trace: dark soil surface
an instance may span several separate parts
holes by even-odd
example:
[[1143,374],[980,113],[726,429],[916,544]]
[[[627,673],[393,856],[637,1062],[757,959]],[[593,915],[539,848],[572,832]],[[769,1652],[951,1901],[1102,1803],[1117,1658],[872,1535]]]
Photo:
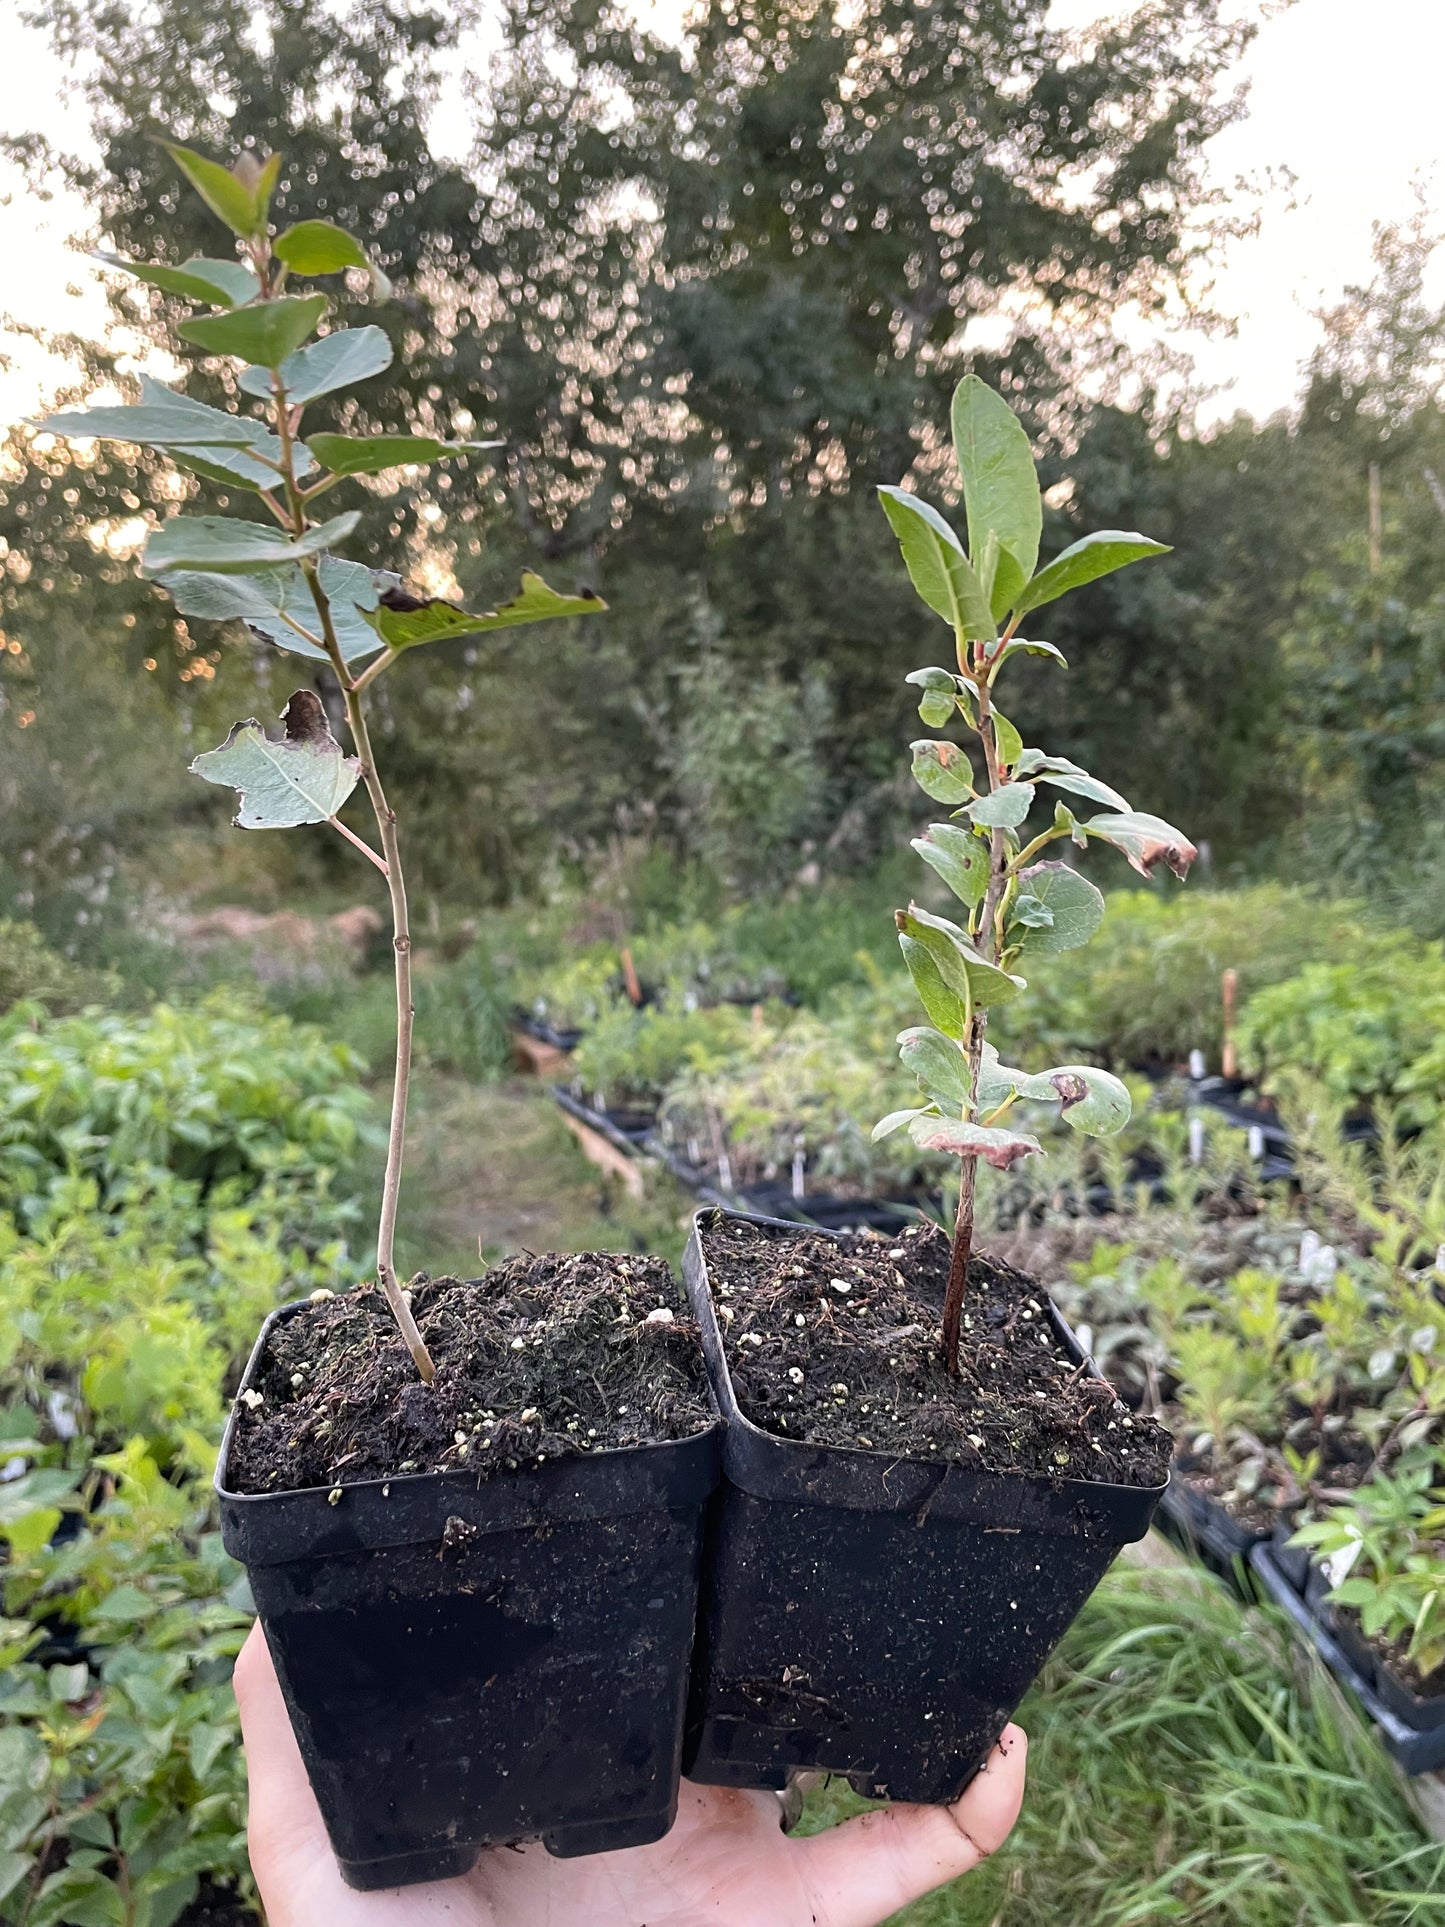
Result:
[[938,1332],[951,1250],[948,1237],[934,1224],[912,1226],[893,1239],[862,1232],[835,1239],[814,1233],[778,1236],[720,1215],[702,1238],[738,1402],[749,1420],[775,1435],[916,1459],[945,1458],[990,1471],[1148,1487],[1163,1482],[1173,1446],[1168,1433],[1152,1419],[1134,1415],[1105,1383],[1077,1370],[1051,1327],[1044,1291],[1023,1273],[976,1256],[971,1264],[958,1379],[946,1375]]
[[1358,1614],[1351,1608],[1335,1608],[1339,1612],[1352,1620],[1357,1632],[1374,1650],[1380,1662],[1386,1666],[1399,1682],[1418,1698],[1431,1699],[1445,1695],[1445,1666],[1440,1666],[1425,1675],[1408,1656],[1408,1637],[1391,1642],[1381,1637],[1372,1638],[1364,1632]]
[[[1232,1476],[1227,1472],[1221,1474],[1210,1465],[1197,1460],[1180,1457],[1175,1460],[1173,1470],[1191,1490],[1209,1498],[1247,1531],[1269,1534],[1277,1523],[1290,1517],[1288,1509],[1272,1502],[1274,1487],[1266,1487],[1263,1492],[1244,1497],[1234,1492]],[[1175,1422],[1172,1410],[1166,1410],[1166,1419]]]
[[370,1287],[319,1300],[276,1326],[254,1386],[241,1396],[230,1464],[232,1489],[245,1493],[283,1491],[464,1467],[479,1478],[569,1455],[691,1436],[712,1422],[698,1335],[669,1266],[657,1257],[587,1253],[512,1256],[475,1281],[415,1279],[412,1308],[437,1370],[432,1386],[422,1384],[380,1291]]
[[179,1916],[175,1927],[257,1927],[258,1915],[233,1892],[213,1885],[207,1880],[203,1880],[197,1897]]

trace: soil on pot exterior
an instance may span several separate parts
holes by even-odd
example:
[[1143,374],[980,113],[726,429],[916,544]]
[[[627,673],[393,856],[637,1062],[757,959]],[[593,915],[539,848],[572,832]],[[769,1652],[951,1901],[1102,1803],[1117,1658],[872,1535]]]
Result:
[[971,1263],[958,1379],[945,1371],[938,1331],[950,1256],[950,1239],[933,1223],[910,1227],[894,1239],[863,1232],[839,1240],[816,1234],[782,1237],[719,1216],[702,1227],[703,1246],[738,1404],[754,1425],[781,1437],[918,1459],[942,1458],[985,1471],[1150,1487],[1166,1477],[1173,1441],[1156,1421],[1133,1414],[1106,1383],[1078,1371],[1052,1330],[1044,1291],[1026,1275],[976,1255]]
[[274,1326],[257,1377],[239,1401],[229,1467],[232,1490],[252,1494],[331,1486],[391,1476],[465,1468],[479,1479],[565,1456],[690,1437],[712,1423],[699,1337],[669,1266],[659,1257],[587,1253],[512,1256],[475,1281],[417,1278],[412,1285],[412,1309],[437,1371],[431,1387],[421,1383],[382,1294],[372,1286],[318,1300]]

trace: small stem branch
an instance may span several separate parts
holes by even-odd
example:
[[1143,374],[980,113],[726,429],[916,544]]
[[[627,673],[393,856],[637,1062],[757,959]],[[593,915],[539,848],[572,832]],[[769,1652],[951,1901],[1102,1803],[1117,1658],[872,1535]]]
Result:
[[[436,1369],[394,1272],[394,1245],[405,1137],[414,1014],[411,986],[411,938],[396,819],[376,770],[362,702],[349,674],[335,630],[331,604],[321,584],[315,557],[304,557],[300,564],[316,609],[325,651],[343,692],[349,728],[378,827],[392,912],[397,1014],[396,1064],[378,1233],[377,1278],[422,1379],[430,1385]],[[272,371],[274,413],[285,466],[284,484],[293,532],[300,538],[307,530],[306,508],[294,476],[294,434],[300,411],[290,409],[279,373]],[[375,862],[377,856],[358,838],[353,838]],[[334,825],[350,838],[351,833],[338,823]]]
[[328,819],[329,824],[344,838],[365,855],[384,876],[389,875],[386,861],[368,844],[339,819],[334,815]]
[[350,685],[353,690],[358,693],[362,692],[398,659],[398,652],[388,648],[375,659]]

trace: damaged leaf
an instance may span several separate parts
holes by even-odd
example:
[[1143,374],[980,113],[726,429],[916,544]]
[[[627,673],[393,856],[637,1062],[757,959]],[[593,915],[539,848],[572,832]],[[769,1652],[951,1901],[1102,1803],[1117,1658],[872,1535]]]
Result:
[[246,829],[283,828],[328,821],[348,798],[360,778],[360,762],[345,753],[332,735],[322,702],[312,690],[302,689],[294,693],[282,714],[286,734],[279,740],[269,737],[255,718],[236,724],[221,747],[197,756],[189,768],[207,781],[237,789],[241,803],[233,824]]
[[950,806],[966,804],[974,795],[972,768],[963,750],[956,744],[945,740],[922,739],[912,744],[912,771],[915,781],[934,801]]
[[961,1119],[922,1117],[910,1124],[910,1134],[918,1148],[965,1158],[979,1157],[995,1168],[1005,1172],[1025,1156],[1042,1152],[1036,1138],[997,1127],[984,1126]]
[[1182,881],[1197,855],[1196,847],[1179,831],[1158,817],[1144,813],[1130,811],[1091,818],[1079,825],[1086,835],[1108,843],[1125,854],[1131,866],[1145,876],[1151,876],[1158,864],[1163,863]]
[[589,589],[573,596],[552,590],[539,575],[529,571],[523,573],[520,593],[494,611],[473,613],[440,599],[419,600],[402,592],[384,596],[367,620],[390,648],[398,651],[433,641],[501,630],[556,618],[594,614],[607,609],[605,601]]

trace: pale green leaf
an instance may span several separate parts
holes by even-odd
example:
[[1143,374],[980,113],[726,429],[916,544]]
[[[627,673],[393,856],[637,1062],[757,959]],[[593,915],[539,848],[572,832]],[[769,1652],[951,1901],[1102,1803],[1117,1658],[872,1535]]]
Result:
[[1068,591],[1150,556],[1169,552],[1170,547],[1134,532],[1106,530],[1094,532],[1068,547],[1029,582],[1014,606],[1016,613],[1021,615],[1041,606]]
[[254,303],[183,323],[176,329],[181,338],[213,354],[231,356],[272,369],[283,363],[313,332],[328,308],[328,296],[320,293]]
[[1079,825],[1086,836],[1104,841],[1123,852],[1133,868],[1148,877],[1162,861],[1178,878],[1184,878],[1197,854],[1196,847],[1180,832],[1157,816],[1133,811],[1092,817]]
[[259,291],[260,284],[254,272],[240,261],[193,257],[176,267],[159,264],[134,262],[101,251],[94,257],[105,265],[129,273],[142,282],[184,299],[204,302],[213,306],[231,307],[253,300]]
[[1085,945],[1097,931],[1105,914],[1105,899],[1092,883],[1062,862],[1048,861],[1033,865],[1020,872],[1020,885],[1052,913],[1049,925],[1031,929],[1026,943],[1030,954],[1057,954]]
[[[901,933],[923,946],[931,955],[944,982],[975,1005],[981,1008],[1007,1001],[1025,987],[1025,980],[988,962],[974,948],[964,931],[951,921],[911,904],[906,912],[895,912],[895,921]],[[938,1026],[952,1034],[947,1025]]]
[[1047,656],[1057,660],[1062,666],[1067,667],[1067,659],[1057,647],[1049,642],[1015,636],[1009,638],[990,654],[989,665],[991,671],[1002,665],[1007,659],[1019,653]]
[[981,902],[986,892],[990,859],[989,846],[969,829],[950,824],[930,824],[923,836],[912,841],[912,847],[937,873],[959,899],[971,908]]
[[0,1849],[0,1903],[4,1902],[31,1870],[35,1861],[35,1855],[11,1849]]
[[[289,402],[300,405],[384,371],[393,361],[393,346],[384,331],[375,325],[333,331],[287,357],[278,371]],[[263,397],[271,395],[271,375],[268,367],[250,367],[243,371],[238,382],[244,392]]]
[[1014,770],[1016,775],[1047,783],[1103,805],[1112,810],[1128,812],[1130,807],[1126,800],[1108,785],[1094,777],[1067,758],[1047,755],[1035,748],[1025,748]]
[[273,253],[292,272],[307,275],[331,274],[349,268],[369,268],[369,260],[359,241],[339,226],[323,219],[310,219],[296,223],[277,236],[273,243]]
[[927,1096],[940,1106],[959,1108],[967,1102],[969,1095],[968,1062],[963,1046],[937,1030],[922,1026],[905,1029],[898,1035],[899,1057],[905,1068],[915,1075]]
[[148,538],[142,562],[143,571],[150,575],[189,569],[212,573],[248,573],[293,562],[326,549],[349,536],[360,521],[359,513],[347,512],[297,538],[289,538],[277,528],[226,517],[176,517]]
[[879,489],[882,506],[898,540],[913,585],[924,602],[951,625],[963,639],[994,638],[998,632],[986,596],[955,532],[938,512],[917,497],[901,489],[886,486]]
[[1023,822],[1033,804],[1035,792],[1032,783],[1011,782],[967,805],[967,814],[974,824],[983,828],[1013,828]]
[[944,980],[935,958],[928,948],[904,932],[899,933],[900,948],[921,1003],[933,1024],[946,1035],[960,1042],[966,1037],[971,1014],[967,1000]]
[[325,821],[336,814],[361,777],[359,761],[345,754],[331,733],[324,707],[313,691],[303,690],[294,693],[283,712],[286,734],[280,741],[269,737],[255,718],[235,725],[221,747],[195,757],[190,770],[210,782],[236,789],[241,800],[234,824],[247,829],[286,828]]
[[888,1114],[875,1125],[871,1133],[871,1141],[877,1142],[918,1118],[933,1114],[928,1107],[913,1107],[894,1111]]
[[[367,566],[326,554],[318,562],[318,578],[330,605],[333,630],[343,661],[352,662],[374,654],[384,645],[367,616],[378,604],[377,578]],[[327,659],[327,652],[320,642],[321,624],[310,588],[298,567],[284,572],[278,580],[274,612],[246,619],[257,633],[288,652],[316,659]]]
[[973,795],[972,769],[964,752],[957,744],[946,740],[920,739],[912,744],[912,774],[919,786],[934,800],[948,806],[967,804]]
[[1000,565],[995,574],[993,610],[1000,615],[1015,606],[1016,596],[1035,568],[1042,525],[1042,504],[1031,446],[1021,423],[1004,398],[975,375],[966,376],[957,386],[952,403],[952,427],[955,452],[964,489],[970,556],[979,557],[990,532],[998,538],[1001,565],[1005,554],[1012,559],[1012,569]]
[[1060,1104],[1062,1117],[1075,1129],[1088,1136],[1115,1135],[1128,1121],[1132,1106],[1127,1087],[1113,1074],[1091,1066],[1063,1065],[1041,1073],[1027,1073],[1002,1064],[994,1047],[985,1044],[980,1068],[978,1108],[989,1112],[1015,1094],[1028,1101]]

